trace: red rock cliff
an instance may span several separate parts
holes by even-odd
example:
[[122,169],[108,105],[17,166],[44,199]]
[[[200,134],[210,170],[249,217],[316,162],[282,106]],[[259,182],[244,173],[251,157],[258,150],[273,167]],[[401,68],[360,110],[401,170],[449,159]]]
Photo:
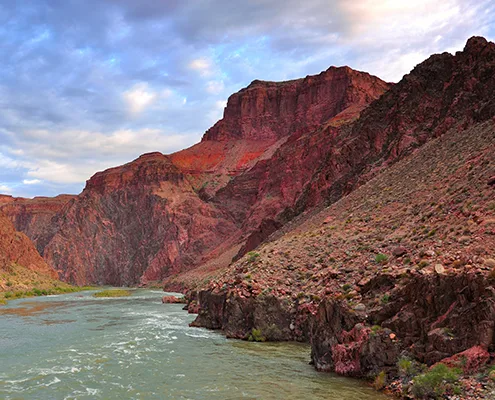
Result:
[[[230,98],[224,118],[205,134],[203,141],[189,149],[167,156],[157,153],[147,154],[126,165],[95,174],[88,182],[82,194],[65,204],[50,221],[48,233],[39,231],[32,218],[36,214],[34,204],[24,208],[7,205],[12,220],[35,239],[46,260],[59,271],[63,279],[77,283],[103,283],[119,285],[134,284],[143,280],[157,280],[196,266],[208,257],[215,248],[218,255],[226,245],[235,245],[239,240],[239,222],[228,202],[222,204],[210,201],[217,191],[229,183],[232,177],[241,175],[259,162],[270,160],[284,142],[301,132],[307,132],[339,114],[343,120],[355,118],[364,107],[383,93],[390,86],[378,78],[346,68],[332,68],[318,75],[283,83],[256,81]],[[251,194],[248,187],[245,192],[240,194],[240,200],[249,204]],[[262,177],[254,176],[248,186],[255,186]]]
[[389,85],[378,78],[365,73],[353,70],[347,67],[331,67],[318,75],[285,82],[276,82],[254,81],[246,88],[232,95],[229,99],[224,113],[224,117],[205,133],[202,141],[223,141],[237,139],[270,140],[274,142],[295,132],[299,129],[308,130],[319,126],[345,109],[351,106],[367,105],[388,89]]
[[252,249],[276,229],[295,216],[308,209],[323,203],[332,203],[385,168],[431,139],[439,136],[454,125],[464,129],[476,122],[483,121],[495,116],[495,101],[491,95],[495,87],[495,44],[475,36],[468,41],[464,50],[454,55],[446,53],[432,56],[413,70],[387,92],[363,111],[359,119],[342,124],[338,115],[315,131],[301,132],[291,136],[270,159],[259,163],[250,170],[232,180],[226,187],[218,192],[214,201],[228,205],[238,221],[244,224],[243,232],[255,231],[241,253]]
[[36,250],[33,244],[26,235],[15,230],[10,220],[0,213],[0,267],[8,267],[13,263],[17,264],[55,279],[58,277],[56,272],[46,263]]
[[71,195],[60,195],[53,198],[43,197],[36,197],[32,199],[20,198],[14,198],[11,196],[0,196],[0,211],[11,220],[14,225],[15,229],[24,233],[32,240],[40,254],[43,254],[44,249],[58,229],[58,213],[61,213],[66,204],[77,196]]
[[171,163],[170,158],[159,153],[150,153],[142,156],[131,163],[96,174],[88,181],[85,189],[65,210],[59,224],[58,230],[44,251],[44,258],[60,272],[62,279],[79,284],[94,283],[119,285],[132,285],[144,280],[157,280],[198,263],[205,252],[219,245],[226,236],[233,233],[236,228],[221,211],[200,199],[180,170]]

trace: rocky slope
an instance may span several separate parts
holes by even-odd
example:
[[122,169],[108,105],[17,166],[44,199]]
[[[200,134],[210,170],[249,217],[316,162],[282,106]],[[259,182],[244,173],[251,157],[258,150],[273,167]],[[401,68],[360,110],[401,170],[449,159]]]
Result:
[[[419,65],[364,111],[356,122],[338,115],[309,134],[293,135],[279,148],[272,158],[257,164],[250,170],[232,180],[224,189],[220,190],[214,200],[223,204],[228,204],[234,215],[244,226],[243,230],[249,232],[254,231],[240,255],[252,249],[289,220],[303,211],[325,202],[329,204],[335,201],[429,140],[439,136],[455,124],[462,123],[464,127],[491,118],[495,113],[495,101],[490,94],[495,87],[495,45],[475,36],[468,41],[463,51],[453,55],[446,53],[433,56]],[[249,194],[249,208],[243,199]]]
[[53,278],[57,278],[57,273],[50,267],[47,264],[35,249],[32,243],[26,235],[20,232],[16,231],[10,220],[0,213],[0,266],[9,266],[12,264],[17,264],[49,276]]
[[495,170],[492,156],[495,149],[495,127],[492,121],[464,130],[454,129],[429,143],[413,155],[400,162],[328,208],[298,225],[281,237],[248,254],[210,284],[193,303],[199,303],[200,309],[195,325],[224,330],[230,337],[247,338],[257,329],[268,340],[311,340],[313,362],[318,369],[354,376],[372,376],[383,370],[393,374],[400,355],[407,355],[429,365],[477,346],[486,363],[495,347],[495,252],[495,188],[491,183]]

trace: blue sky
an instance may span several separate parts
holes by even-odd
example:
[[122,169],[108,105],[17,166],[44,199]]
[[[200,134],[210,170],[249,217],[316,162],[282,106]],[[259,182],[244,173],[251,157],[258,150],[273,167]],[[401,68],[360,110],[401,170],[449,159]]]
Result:
[[0,192],[26,197],[80,192],[88,178],[97,171],[127,162],[148,151],[174,152],[198,142],[204,131],[220,118],[228,96],[256,79],[285,80],[318,73],[332,65],[345,65],[369,72],[389,81],[397,81],[417,64],[433,53],[461,50],[469,36],[482,35],[493,41],[495,37],[495,8],[492,1],[430,0],[405,1],[395,0],[305,0],[255,0],[238,2],[231,0],[37,0],[5,1],[0,3]]

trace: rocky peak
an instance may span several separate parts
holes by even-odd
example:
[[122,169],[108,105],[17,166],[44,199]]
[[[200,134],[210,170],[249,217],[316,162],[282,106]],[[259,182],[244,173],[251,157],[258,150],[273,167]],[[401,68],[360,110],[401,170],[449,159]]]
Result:
[[366,104],[377,97],[388,88],[389,84],[369,74],[353,70],[348,67],[331,67],[320,74],[299,79],[282,82],[275,82],[255,80],[249,86],[230,96],[222,119],[206,132],[202,141],[225,141],[235,139],[262,140],[270,140],[274,142],[295,132],[300,129],[308,130],[321,124],[333,117],[351,105]]
[[129,185],[136,185],[140,186],[149,185],[158,185],[160,181],[170,181],[178,182],[183,179],[183,175],[172,162],[169,157],[159,152],[145,153],[133,161],[118,167],[108,169],[97,173],[87,181],[84,192],[95,190],[101,193],[109,193],[114,190],[125,187]]
[[469,39],[468,40],[465,46],[463,51],[466,53],[471,54],[478,54],[482,53],[485,48],[490,47],[493,49],[495,45],[491,42],[489,42],[483,37],[478,36],[474,36]]

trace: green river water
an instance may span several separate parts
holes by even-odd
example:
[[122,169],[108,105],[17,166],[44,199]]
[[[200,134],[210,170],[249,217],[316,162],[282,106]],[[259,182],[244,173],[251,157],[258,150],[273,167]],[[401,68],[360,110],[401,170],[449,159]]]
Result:
[[10,301],[7,306],[0,306],[0,399],[269,399],[304,399],[377,400],[386,398],[358,381],[317,372],[309,364],[310,350],[308,345],[281,343],[253,343],[227,339],[220,333],[187,326],[195,317],[184,312],[181,305],[161,304],[162,291],[135,290],[130,298],[98,299],[88,292]]

